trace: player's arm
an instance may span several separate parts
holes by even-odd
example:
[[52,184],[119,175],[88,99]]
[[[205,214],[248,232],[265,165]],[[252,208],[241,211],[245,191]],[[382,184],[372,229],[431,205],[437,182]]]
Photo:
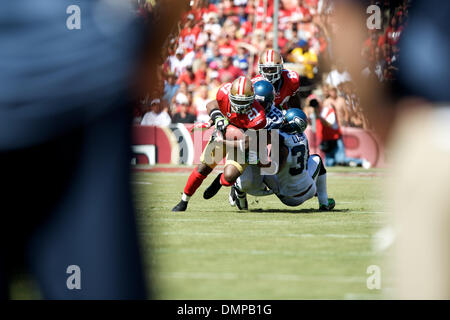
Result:
[[301,100],[299,90],[297,90],[289,99],[286,104],[287,108],[300,108],[301,110]]
[[225,130],[228,124],[228,121],[222,113],[219,108],[219,106],[217,100],[211,100],[206,106],[207,111],[210,117],[210,124],[215,126],[216,129],[221,132],[224,133]]
[[227,127],[229,123],[228,119],[224,116],[220,110],[218,105],[217,100],[212,100],[207,104],[206,108],[208,113],[210,117],[210,124],[215,126],[216,129],[219,133],[214,138],[215,141],[224,143],[227,147],[234,148],[238,148],[247,149],[249,144],[248,143],[248,136],[243,141],[239,140],[228,141],[224,139],[224,135]]
[[293,92],[286,104],[287,108],[301,108],[300,85],[300,79],[298,73],[294,71],[290,71],[287,75],[290,90]]
[[[216,100],[211,100],[213,101],[208,102],[206,106],[207,112],[210,117],[210,121],[211,125],[214,123],[213,118],[213,116],[216,117],[216,115],[212,115],[213,111],[217,111],[223,116],[221,112],[220,111],[218,104]],[[218,112],[217,115],[219,115]]]

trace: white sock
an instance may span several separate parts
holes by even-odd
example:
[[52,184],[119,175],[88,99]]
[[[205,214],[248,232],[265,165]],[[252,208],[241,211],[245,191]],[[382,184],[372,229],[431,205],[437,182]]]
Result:
[[319,204],[323,204],[328,205],[327,182],[326,184],[326,174],[324,174],[319,176],[318,175],[316,182],[317,192],[319,203]]
[[190,196],[189,196],[184,193],[183,192],[182,199],[183,201],[188,202],[190,198]]

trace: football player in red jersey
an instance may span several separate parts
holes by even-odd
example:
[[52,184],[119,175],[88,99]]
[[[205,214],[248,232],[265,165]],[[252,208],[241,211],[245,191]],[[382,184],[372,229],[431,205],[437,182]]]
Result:
[[215,130],[210,140],[204,149],[200,159],[201,163],[192,171],[185,186],[181,201],[171,211],[185,211],[190,198],[202,183],[205,178],[209,175],[220,160],[226,157],[226,161],[223,173],[219,174],[212,184],[213,188],[209,188],[205,191],[204,198],[209,199],[215,194],[222,185],[231,186],[242,173],[247,165],[244,159],[240,160],[236,158],[237,152],[230,152],[242,147],[242,141],[227,141],[223,139],[228,123],[242,129],[252,129],[256,130],[265,128],[266,122],[266,116],[264,108],[258,101],[255,101],[255,95],[251,80],[243,76],[238,78],[231,83],[227,83],[221,86],[217,92],[216,99],[207,104],[207,110],[210,116],[210,124],[215,126]]
[[299,109],[301,105],[298,93],[300,86],[299,76],[297,72],[283,69],[283,59],[279,52],[272,49],[266,49],[260,56],[258,63],[259,75],[253,78],[252,81],[254,83],[262,79],[265,79],[271,82],[275,90],[275,98],[274,102],[277,107],[283,110],[295,107]]

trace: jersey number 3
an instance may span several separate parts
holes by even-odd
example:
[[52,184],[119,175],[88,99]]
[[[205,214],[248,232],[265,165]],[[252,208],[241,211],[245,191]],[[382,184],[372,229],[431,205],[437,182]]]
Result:
[[292,157],[295,159],[296,157],[296,166],[289,169],[289,173],[293,176],[297,175],[302,173],[305,168],[305,157],[306,149],[305,145],[300,145],[293,147],[291,150]]

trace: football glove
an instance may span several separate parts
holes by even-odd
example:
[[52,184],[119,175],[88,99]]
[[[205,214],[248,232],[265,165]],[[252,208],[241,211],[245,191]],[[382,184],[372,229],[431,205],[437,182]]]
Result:
[[222,116],[219,116],[215,118],[215,124],[214,124],[216,129],[221,132],[224,133],[227,126],[228,126],[229,122],[226,118]]

